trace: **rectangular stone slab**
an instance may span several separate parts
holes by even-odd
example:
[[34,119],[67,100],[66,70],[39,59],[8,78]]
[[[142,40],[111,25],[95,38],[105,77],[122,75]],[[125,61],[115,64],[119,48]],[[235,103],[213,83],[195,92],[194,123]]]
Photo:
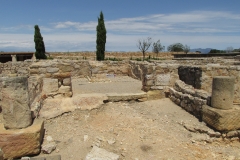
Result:
[[230,131],[240,129],[240,108],[236,107],[235,107],[232,109],[228,110],[216,109],[206,105],[202,106],[202,113],[203,115],[202,120],[210,126],[219,131]]
[[0,77],[0,89],[1,87],[0,93],[1,101],[0,99],[0,104],[2,108],[3,114],[3,119],[4,127],[8,129],[18,129],[25,128],[31,125],[32,123],[32,117],[29,103],[28,82],[28,77]]
[[22,129],[6,130],[3,125],[3,124],[0,123],[0,147],[2,150],[4,154],[4,159],[16,158],[25,156],[30,155],[32,155],[40,153],[41,143],[43,138],[44,130],[44,125],[43,120],[37,119],[36,119],[32,125],[24,129]]

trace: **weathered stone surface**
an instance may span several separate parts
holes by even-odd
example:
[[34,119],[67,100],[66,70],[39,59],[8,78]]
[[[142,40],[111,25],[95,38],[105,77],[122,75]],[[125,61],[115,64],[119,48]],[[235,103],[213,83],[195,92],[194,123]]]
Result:
[[208,105],[203,105],[202,108],[202,120],[206,123],[214,128],[219,131],[230,131],[240,129],[240,108],[236,107],[232,108],[234,109],[225,110],[217,109],[207,106]]
[[158,85],[164,86],[169,85],[170,81],[170,73],[165,73],[167,74],[161,74],[157,75],[157,76],[156,80],[155,85],[159,86]]
[[47,98],[43,103],[42,109],[40,111],[40,116],[41,118],[48,119],[56,117],[63,114],[64,113],[74,111],[76,108],[77,107],[73,105],[73,99],[69,98],[64,98],[61,96],[57,96],[53,98]]
[[61,160],[61,155],[49,155],[51,156],[46,156],[34,157],[30,157],[30,160]]
[[147,92],[148,101],[149,100],[154,100],[158,99],[165,98],[165,95],[164,90],[151,90]]
[[44,125],[43,120],[37,119],[35,119],[34,123],[30,126],[24,129],[10,130],[6,130],[3,125],[4,124],[0,124],[0,149],[1,147],[4,153],[4,159],[21,157],[40,153],[40,149],[43,136],[44,132]]
[[234,91],[234,77],[222,76],[218,76],[213,78],[212,89],[211,106],[215,108],[222,109],[230,109],[233,107]]
[[41,76],[30,76],[28,79],[28,84],[29,100],[31,106],[37,96],[41,93],[42,89],[42,86],[43,80]]
[[43,153],[48,154],[49,154],[56,149],[56,145],[57,146],[55,142],[52,142],[44,145],[42,145],[42,149],[41,149]]
[[130,93],[119,94],[115,93],[107,94],[108,100],[108,101],[112,102],[125,101],[137,100],[138,99],[147,98],[147,94],[144,92],[140,93],[136,93],[128,94]]
[[46,70],[48,73],[55,73],[59,71],[59,68],[57,68],[47,67]]
[[64,64],[60,64],[59,67],[62,72],[71,72],[74,68],[74,67],[66,63]]
[[238,137],[239,136],[239,132],[237,131],[231,131],[227,133],[226,137],[229,138]]
[[3,119],[4,127],[8,129],[15,129],[24,128],[30,126],[32,123],[32,119],[31,112],[29,104],[28,87],[28,81],[27,77],[2,77],[4,78],[0,78],[0,86],[1,90],[0,92],[1,96],[0,106],[1,104],[3,115]]
[[51,76],[54,78],[67,78],[71,77],[71,72],[64,72],[62,73],[55,73]]
[[30,74],[38,74],[39,72],[39,70],[34,68],[35,69],[30,69]]
[[94,146],[91,151],[92,152],[88,153],[85,159],[86,160],[117,160],[119,159],[119,155],[115,154],[111,152],[106,151],[105,149],[99,148],[95,146]]
[[97,108],[99,108],[103,103],[104,105],[103,101],[105,101],[109,98],[104,94],[81,94],[73,96],[73,104],[75,107],[76,108],[80,108],[82,110],[91,110]]
[[57,92],[58,90],[58,79],[47,78],[43,78],[43,91],[41,91],[45,94],[48,94]]
[[[201,120],[202,115],[201,111],[202,107],[202,105],[206,105],[207,104],[207,100],[199,98],[200,97],[193,97],[197,95],[193,94],[193,96],[189,94],[185,94],[181,92],[179,92],[172,88],[169,88],[170,98],[174,103],[180,106],[187,111],[191,113],[198,118],[200,118]],[[185,90],[183,87],[181,90]]]
[[3,152],[0,147],[0,160],[3,160]]
[[66,86],[71,86],[71,78],[67,78],[63,79],[63,85]]
[[69,86],[61,86],[58,91],[58,93],[70,95],[68,93],[72,92],[71,91],[71,87]]

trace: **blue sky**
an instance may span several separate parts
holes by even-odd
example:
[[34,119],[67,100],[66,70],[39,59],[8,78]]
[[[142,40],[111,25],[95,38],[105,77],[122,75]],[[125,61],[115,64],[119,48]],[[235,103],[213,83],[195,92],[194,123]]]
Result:
[[34,25],[39,25],[45,44],[46,50],[50,52],[61,51],[65,52],[70,51],[96,51],[96,31],[97,19],[101,11],[103,11],[107,33],[106,51],[138,51],[136,45],[138,40],[152,37],[153,41],[160,39],[162,45],[167,46],[174,43],[188,44],[192,48],[207,48],[226,49],[227,47],[240,48],[240,0],[143,0],[54,0],[0,0],[0,51],[35,51],[34,36]]

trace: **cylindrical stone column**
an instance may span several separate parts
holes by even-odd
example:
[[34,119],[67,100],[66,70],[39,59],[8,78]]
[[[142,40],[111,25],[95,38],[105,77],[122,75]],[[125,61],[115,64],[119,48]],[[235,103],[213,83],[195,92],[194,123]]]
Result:
[[234,91],[234,83],[235,79],[234,77],[222,76],[218,76],[213,78],[212,86],[212,90],[211,105],[214,108],[222,109],[227,110],[232,108],[233,107]]
[[26,77],[1,77],[0,80],[0,104],[2,108],[3,118],[4,127],[7,129],[16,129],[25,128],[31,125],[32,123],[32,119],[30,107],[29,103],[28,86],[28,78]]

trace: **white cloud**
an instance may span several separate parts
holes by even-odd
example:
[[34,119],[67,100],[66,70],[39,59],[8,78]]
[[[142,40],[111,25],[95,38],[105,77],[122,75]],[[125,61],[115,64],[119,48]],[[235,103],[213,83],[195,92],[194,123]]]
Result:
[[[201,11],[193,11],[195,12],[190,12],[175,14],[159,14],[136,17],[116,19],[114,20],[105,20],[105,23],[107,31],[107,39],[106,50],[122,51],[125,50],[137,50],[136,45],[137,40],[141,38],[151,37],[156,40],[160,39],[162,44],[166,46],[178,42],[189,45],[193,48],[206,47],[211,47],[220,49],[224,49],[228,46],[232,46],[235,48],[239,48],[240,20],[240,15],[229,12]],[[95,50],[96,42],[96,29],[97,23],[96,21],[82,22],[77,22],[68,21],[64,22],[56,22],[40,27],[47,51],[68,51]],[[34,50],[33,33],[34,25],[24,25],[8,28],[0,28],[0,33],[7,33],[5,34],[0,34],[0,49],[6,47],[14,47],[25,48],[29,50]],[[10,34],[10,33],[24,29],[27,30],[32,34]]]
[[[145,33],[153,33],[160,32],[171,33],[176,34],[176,32],[185,33],[193,32],[200,33],[207,33],[211,32],[214,33],[239,32],[240,30],[238,26],[240,25],[240,15],[227,12],[202,11],[195,11],[193,12],[184,13],[176,14],[158,14],[138,17],[128,18],[124,18],[113,20],[105,20],[105,24],[108,32],[119,32],[119,34],[129,34],[130,31],[132,34]],[[65,21],[67,22],[59,22],[54,24],[55,29],[62,29],[73,28],[79,31],[95,31],[97,23],[92,21],[83,23],[77,22]]]

